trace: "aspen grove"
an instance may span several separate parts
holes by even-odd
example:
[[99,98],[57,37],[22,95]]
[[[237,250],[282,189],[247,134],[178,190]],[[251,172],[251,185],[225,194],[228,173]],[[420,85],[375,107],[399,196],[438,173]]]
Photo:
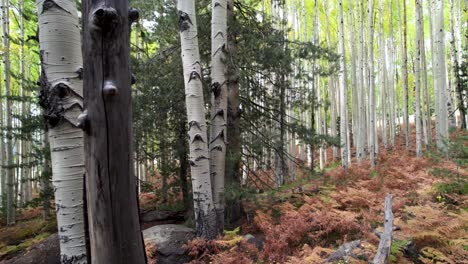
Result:
[[468,0],[237,0],[1,0],[0,157],[0,263],[12,263],[349,263],[465,263],[467,254],[468,195]]

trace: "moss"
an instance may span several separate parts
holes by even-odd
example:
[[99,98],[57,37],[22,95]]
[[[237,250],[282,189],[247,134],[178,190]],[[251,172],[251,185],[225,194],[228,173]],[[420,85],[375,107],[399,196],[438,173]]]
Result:
[[50,233],[46,232],[44,233],[38,234],[38,235],[30,239],[28,239],[17,245],[12,245],[0,248],[0,258],[4,258],[3,257],[8,255],[12,255],[27,249],[33,245],[37,243],[38,243],[51,235]]
[[468,193],[468,185],[464,182],[453,182],[449,183],[435,183],[433,186],[434,191],[438,194],[453,194],[451,193],[462,195],[467,195]]
[[378,172],[374,170],[369,173],[369,178],[372,179],[376,178],[378,176]]

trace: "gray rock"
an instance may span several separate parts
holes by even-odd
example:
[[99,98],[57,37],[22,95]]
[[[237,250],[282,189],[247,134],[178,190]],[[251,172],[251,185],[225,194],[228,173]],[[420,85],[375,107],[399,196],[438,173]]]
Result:
[[158,264],[167,264],[184,263],[190,261],[189,257],[186,250],[181,247],[195,237],[195,231],[192,229],[185,226],[179,225],[162,225],[154,226],[150,228],[143,230],[143,236],[145,241],[156,244]]
[[171,215],[169,212],[165,211],[161,211],[157,210],[158,211],[150,211],[146,213],[145,213],[141,216],[141,220],[142,222],[146,222],[159,221],[168,219]]
[[247,234],[242,238],[246,241],[251,244],[255,245],[258,250],[262,250],[263,248],[263,241],[250,234]]
[[54,234],[49,237],[45,239],[33,246],[25,253],[20,255],[1,263],[10,264],[60,264],[60,252],[58,234]]

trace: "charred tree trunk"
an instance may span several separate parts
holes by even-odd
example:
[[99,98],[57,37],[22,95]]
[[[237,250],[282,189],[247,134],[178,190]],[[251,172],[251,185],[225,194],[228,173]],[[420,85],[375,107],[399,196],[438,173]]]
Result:
[[130,23],[138,17],[138,12],[128,9],[127,1],[104,0],[85,0],[83,4],[83,55],[85,68],[84,75],[84,101],[85,109],[79,119],[81,127],[85,130],[86,176],[87,199],[91,257],[93,263],[145,263],[145,254],[139,222],[135,179],[133,168],[131,88],[130,57]]

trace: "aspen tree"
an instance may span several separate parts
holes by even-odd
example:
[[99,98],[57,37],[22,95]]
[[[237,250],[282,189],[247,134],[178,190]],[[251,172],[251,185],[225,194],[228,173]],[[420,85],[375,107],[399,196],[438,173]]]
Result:
[[10,75],[10,42],[9,17],[10,7],[9,0],[1,0],[2,16],[2,29],[3,61],[4,87],[4,95],[6,103],[5,112],[4,114],[5,118],[4,122],[6,143],[5,144],[4,162],[6,175],[6,216],[7,214],[6,221],[7,225],[14,225],[16,220],[15,213],[16,198],[15,191],[15,179],[13,161],[13,153],[12,114],[12,101],[10,97],[12,95]]
[[375,140],[376,136],[375,111],[375,95],[374,72],[374,51],[373,47],[374,27],[374,14],[373,0],[369,0],[368,5],[368,33],[369,37],[368,50],[368,65],[369,77],[369,127],[369,149],[371,165],[373,168],[375,165]]
[[420,48],[421,62],[421,73],[422,71],[421,80],[421,88],[423,92],[422,98],[424,102],[421,107],[424,107],[424,111],[423,123],[424,139],[425,145],[431,144],[432,138],[432,131],[431,112],[431,108],[430,104],[431,102],[429,92],[428,78],[425,46],[424,27],[424,18],[422,8],[422,0],[420,0],[418,5],[416,5],[417,12],[421,13],[421,18],[419,21],[420,24],[418,28],[420,31],[420,45],[419,50]]
[[341,159],[342,167],[346,170],[348,167],[348,148],[347,131],[348,127],[347,118],[347,90],[346,67],[346,58],[344,34],[343,4],[341,0],[338,1],[339,8],[339,45],[340,65],[339,79],[340,81],[340,135],[341,155]]
[[84,154],[84,147],[83,132],[78,126],[78,116],[82,112],[83,102],[83,95],[81,37],[77,11],[74,0],[60,0],[50,1],[38,0],[37,5],[39,24],[39,32],[41,63],[41,104],[45,109],[45,116],[47,121],[52,165],[52,181],[55,192],[55,202],[57,210],[57,221],[60,240],[61,260],[63,264],[72,261],[76,263],[86,263],[85,229],[83,208]]
[[358,163],[360,163],[364,160],[366,155],[365,148],[366,126],[366,117],[365,94],[365,78],[364,49],[364,35],[363,37],[364,14],[363,10],[364,8],[362,3],[358,3],[359,22],[358,29],[358,68],[357,81],[359,85],[358,95],[359,115],[359,119],[358,134],[356,148],[356,153]]
[[212,94],[211,99],[211,128],[209,148],[210,154],[210,167],[214,204],[216,211],[218,223],[219,233],[223,233],[224,223],[224,199],[226,144],[225,140],[227,135],[226,125],[227,117],[227,102],[228,93],[227,89],[225,56],[227,31],[227,0],[212,0],[212,7],[211,36],[211,64],[212,68],[211,73],[211,90]]
[[407,53],[407,14],[406,16],[407,11],[406,0],[403,0],[403,16],[402,20],[403,20],[401,40],[402,44],[402,71],[403,93],[403,107],[405,134],[405,146],[408,151],[410,144],[409,139],[410,129],[409,125],[408,91],[408,84]]
[[420,12],[420,8],[418,8],[421,4],[420,0],[415,0],[416,7],[415,12],[416,10],[416,59],[414,68],[415,68],[415,111],[416,135],[416,154],[419,158],[422,155],[421,150],[421,143],[422,139],[421,130],[421,117],[420,98],[421,84],[420,80],[421,72],[421,43],[422,39],[421,32],[422,20],[422,15]]
[[438,148],[444,151],[447,150],[446,140],[448,139],[448,110],[447,106],[448,102],[447,91],[446,72],[445,42],[444,19],[444,11],[443,9],[444,5],[442,0],[436,0],[434,26],[435,31],[434,38],[434,48],[433,52],[435,66],[433,66],[435,71],[434,76],[436,100],[438,101],[436,109],[437,113],[436,118],[436,140]]
[[210,177],[209,157],[206,122],[204,111],[204,104],[203,91],[201,79],[201,70],[195,4],[195,0],[182,0],[178,1],[177,8],[179,12],[179,27],[182,50],[182,60],[184,76],[187,113],[189,132],[189,149],[194,207],[196,226],[198,236],[210,239],[215,237],[218,233],[217,220],[212,191],[212,185]]

